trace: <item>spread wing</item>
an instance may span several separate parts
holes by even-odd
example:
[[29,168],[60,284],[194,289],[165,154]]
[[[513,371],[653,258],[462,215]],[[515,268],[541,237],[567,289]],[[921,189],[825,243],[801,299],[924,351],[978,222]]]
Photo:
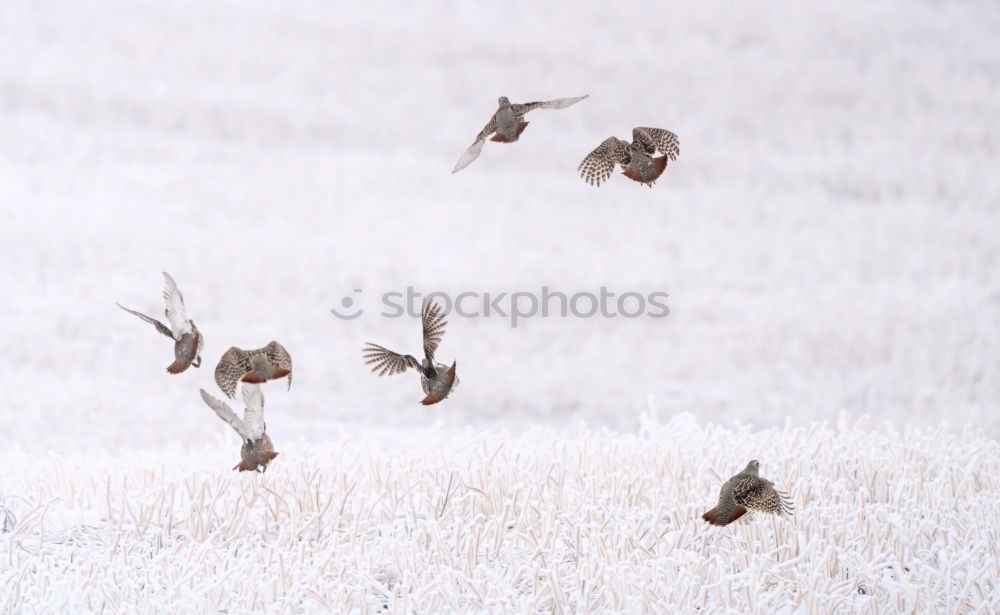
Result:
[[276,341],[271,341],[268,345],[256,352],[263,351],[271,363],[276,367],[282,368],[291,371],[292,367],[292,358],[285,348],[281,344]]
[[165,313],[172,330],[174,339],[180,340],[183,335],[191,332],[192,328],[185,311],[182,294],[178,289],[175,281],[167,272],[163,272],[165,280],[165,288],[163,294],[166,306]]
[[276,368],[283,370],[287,370],[288,374],[288,388],[290,389],[292,381],[292,358],[285,348],[278,342],[272,340],[268,345],[261,349],[266,355],[271,364]]
[[638,145],[647,153],[652,155],[658,152],[665,155],[670,160],[676,160],[679,155],[679,138],[673,133],[664,129],[644,127],[637,127],[633,129],[633,144]]
[[441,306],[436,303],[425,299],[422,308],[423,345],[425,357],[433,363],[435,352],[443,337],[447,323]]
[[492,134],[496,132],[496,114],[494,113],[490,120],[478,135],[471,146],[461,155],[452,172],[455,173],[465,168],[479,157],[484,143]]
[[219,388],[230,398],[234,397],[237,384],[246,374],[252,370],[252,364],[248,353],[236,347],[232,347],[224,353],[215,369],[214,377]]
[[478,140],[471,145],[461,156],[453,169],[452,173],[455,173],[465,168],[478,158],[485,143],[485,139],[483,140]]
[[243,423],[237,416],[233,410],[223,401],[213,397],[203,389],[200,389],[200,393],[203,400],[210,408],[214,410],[218,417],[230,425],[240,436],[246,440],[248,436]]
[[759,478],[754,481],[752,488],[746,497],[745,506],[751,510],[784,516],[790,516],[794,512],[794,507],[788,495],[775,489],[772,482],[763,478]]
[[626,146],[616,137],[609,137],[596,148],[580,163],[578,170],[582,178],[590,184],[598,186],[610,177],[616,164],[627,166],[629,158]]
[[380,376],[389,375],[393,375],[405,372],[407,368],[420,369],[420,364],[412,355],[403,355],[396,353],[378,345],[371,343],[367,343],[363,350],[363,355],[366,365],[372,365],[372,371],[376,373]]
[[563,98],[546,101],[541,101],[511,105],[512,110],[516,118],[519,120],[523,118],[525,114],[536,109],[563,109],[579,102],[588,97],[589,95],[584,96]]
[[243,422],[245,435],[255,441],[261,437],[265,429],[263,414],[264,400],[262,390],[259,384],[244,383],[241,388],[245,408]]
[[173,334],[169,328],[161,322],[143,314],[125,307],[116,303],[118,307],[127,312],[136,316],[144,321],[153,325],[158,332],[173,339],[174,338]]

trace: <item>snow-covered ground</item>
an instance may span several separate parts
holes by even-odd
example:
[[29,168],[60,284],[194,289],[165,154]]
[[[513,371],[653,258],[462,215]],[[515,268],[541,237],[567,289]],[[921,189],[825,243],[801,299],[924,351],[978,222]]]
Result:
[[[997,582],[994,517],[1000,412],[1000,106],[1000,8],[994,3],[559,3],[376,3],[143,2],[12,2],[0,5],[0,462],[0,532],[8,509],[17,527],[0,535],[0,608],[123,611],[228,609],[309,610],[325,602],[335,611],[388,604],[394,612],[542,610],[634,612],[663,603],[762,612],[801,610],[996,611],[984,598]],[[458,361],[462,387],[443,404],[423,408],[415,375],[378,379],[361,363],[360,348],[366,340],[413,352],[420,347],[416,320],[379,318],[378,295],[412,286],[424,292],[625,291],[670,293],[668,318],[612,319],[452,319],[439,358]],[[281,454],[264,477],[233,474],[239,441],[199,400],[198,387],[213,390],[212,367],[228,346],[259,347],[275,338],[295,357],[295,385],[267,385],[267,428]],[[681,136],[681,155],[652,190],[617,176],[598,189],[576,177],[576,164],[602,140],[639,125],[666,127]],[[792,491],[799,512],[792,523],[760,518],[715,531],[698,520],[724,478],[756,456],[765,474]],[[113,303],[159,315],[163,269],[173,273],[206,340],[204,367],[169,377],[170,343]],[[534,112],[519,144],[486,146],[480,159],[455,176],[448,173],[505,93],[517,102],[589,94],[569,110]],[[355,321],[332,317],[346,295],[367,311]],[[666,428],[638,425],[651,397]],[[864,428],[822,427],[863,417]]]
[[[539,429],[506,441],[490,433],[422,434],[420,446],[404,443],[388,448],[355,438],[301,451],[258,478],[217,471],[234,459],[221,451],[195,455],[145,453],[71,461],[14,459],[12,483],[32,500],[16,530],[0,538],[6,593],[0,600],[0,611],[209,612],[315,612],[664,613],[717,612],[802,613],[995,613],[1000,606],[1000,560],[995,551],[1000,522],[993,512],[1000,487],[1000,445],[979,435],[911,429],[883,435],[845,420],[835,426],[731,430],[702,427],[688,414],[663,423],[652,413],[636,436],[581,430],[568,434]],[[712,472],[733,473],[755,454],[763,456],[761,471],[790,490],[799,510],[791,522],[756,516],[723,529],[707,528],[698,516],[713,505],[720,479]]]

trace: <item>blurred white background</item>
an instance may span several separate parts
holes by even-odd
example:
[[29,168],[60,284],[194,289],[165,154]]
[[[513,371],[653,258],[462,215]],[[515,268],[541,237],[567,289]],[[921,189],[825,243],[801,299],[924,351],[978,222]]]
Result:
[[[201,446],[234,439],[198,398],[198,387],[214,388],[211,368],[230,344],[250,349],[277,338],[295,357],[295,385],[266,387],[268,428],[276,443],[326,441],[344,430],[409,430],[430,424],[512,429],[577,422],[630,430],[652,394],[664,413],[690,412],[703,421],[764,425],[866,413],[891,424],[947,422],[1000,432],[1000,177],[996,170],[1000,141],[1000,10],[995,3],[646,3],[568,2],[560,4],[431,2],[376,6],[372,3],[154,2],[18,2],[0,6],[0,349],[0,415],[4,444],[33,451]],[[419,349],[419,323],[371,316],[343,323],[328,312],[356,287],[367,297],[408,286],[449,292],[534,290],[546,284],[561,291],[667,290],[672,315],[663,320],[535,319],[513,330],[505,320],[452,320],[438,358],[458,361],[462,387],[443,404],[424,409],[415,374],[378,379],[361,363],[360,348],[368,340],[411,353]],[[627,137],[637,124],[667,128],[679,134],[682,154],[651,190],[616,175],[598,190],[576,177],[578,162],[607,136]],[[173,273],[206,340],[203,368],[169,377],[170,342],[113,304],[162,315],[162,269]],[[488,144],[478,162],[453,176],[451,166],[490,117],[501,94],[517,102],[590,94],[590,99],[563,111],[534,111],[521,142],[511,146]]]

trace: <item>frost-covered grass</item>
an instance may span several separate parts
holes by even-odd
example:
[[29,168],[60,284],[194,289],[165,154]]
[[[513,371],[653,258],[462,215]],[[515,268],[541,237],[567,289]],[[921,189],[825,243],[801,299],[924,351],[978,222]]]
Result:
[[[328,449],[286,449],[264,476],[226,471],[231,456],[216,454],[87,459],[14,457],[3,480],[3,502],[19,517],[14,531],[0,536],[0,610],[139,612],[387,612],[398,613],[492,612],[621,613],[653,612],[828,613],[942,612],[989,613],[1000,609],[997,500],[1000,495],[1000,445],[969,429],[960,434],[915,429],[879,434],[866,424],[837,423],[755,430],[703,426],[688,415],[662,422],[646,414],[636,435],[579,429],[567,434],[538,429],[516,438],[426,432],[382,450],[354,437]],[[762,473],[792,493],[798,512],[791,522],[756,514],[725,528],[708,527],[698,516],[713,505],[720,482],[752,457],[762,457]]]
[[[472,612],[718,612],[996,612],[998,464],[1000,425],[1000,173],[999,4],[984,2],[702,2],[398,3],[226,0],[128,1],[13,0],[0,3],[0,612],[342,611]],[[452,318],[440,352],[458,361],[462,387],[444,403],[423,409],[415,378],[376,379],[361,361],[360,347],[371,339],[404,350],[419,343],[415,321],[377,318],[377,294],[412,285],[423,291],[667,291],[667,319],[505,320]],[[198,387],[215,390],[211,367],[229,345],[255,347],[280,340],[295,359],[295,385],[267,389],[267,428],[281,455],[264,477],[233,474],[239,444],[198,397]],[[681,139],[681,156],[651,191],[619,177],[596,190],[575,176],[579,160],[604,138],[643,124],[673,129]],[[792,522],[755,517],[718,530],[701,523],[721,480],[752,458],[796,499]],[[160,314],[161,270],[172,272],[205,339],[204,367],[168,378],[169,344],[113,304]],[[488,144],[479,160],[456,176],[448,172],[492,112],[498,95],[522,101],[584,94],[590,98],[565,111],[539,112],[518,145]],[[327,311],[357,287],[368,313],[353,322],[335,320]],[[651,394],[680,419],[638,423]],[[873,417],[861,426],[828,428],[841,414]]]

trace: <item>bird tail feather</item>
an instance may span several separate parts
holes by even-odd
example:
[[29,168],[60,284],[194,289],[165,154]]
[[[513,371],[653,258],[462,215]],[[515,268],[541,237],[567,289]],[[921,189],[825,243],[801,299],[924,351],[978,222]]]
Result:
[[188,365],[178,359],[166,368],[166,371],[171,374],[179,374],[187,369]]
[[518,140],[521,134],[525,129],[529,122],[521,121],[518,126],[516,134],[514,139],[510,140],[500,133],[496,133],[490,140],[496,142],[505,143]]
[[724,526],[735,521],[744,515],[747,511],[746,507],[737,506],[728,518],[719,518],[718,515],[717,508],[714,508],[702,515],[703,520],[713,525]]

